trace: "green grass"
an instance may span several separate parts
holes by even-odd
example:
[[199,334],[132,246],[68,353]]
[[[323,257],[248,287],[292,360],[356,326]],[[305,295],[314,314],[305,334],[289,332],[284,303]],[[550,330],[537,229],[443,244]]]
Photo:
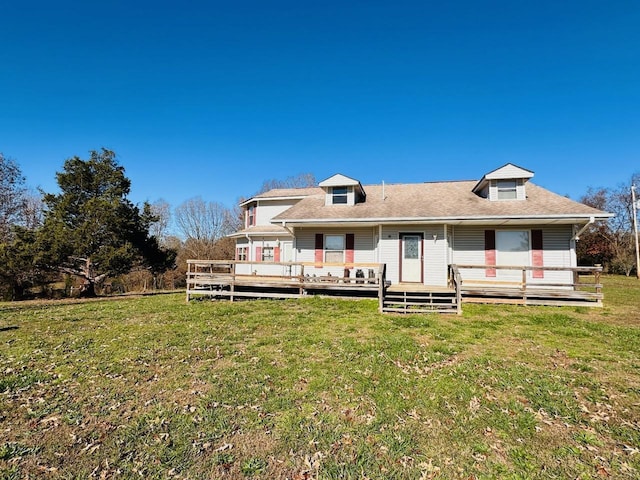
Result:
[[55,302],[3,303],[0,311],[0,478],[48,478],[411,479],[639,478],[640,474],[640,281],[606,276],[604,309],[466,305],[462,316],[377,314],[377,302],[314,298],[290,301],[196,302],[185,304],[182,294],[71,303]]

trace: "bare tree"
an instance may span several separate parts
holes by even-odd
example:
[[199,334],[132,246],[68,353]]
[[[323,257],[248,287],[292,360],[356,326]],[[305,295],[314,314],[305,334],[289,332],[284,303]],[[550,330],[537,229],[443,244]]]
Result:
[[174,213],[176,224],[186,240],[187,239],[205,240],[214,242],[233,231],[232,220],[232,212],[225,206],[218,202],[206,202],[200,197],[196,197],[186,201],[177,207]]
[[156,219],[150,226],[150,234],[156,238],[160,244],[164,244],[167,238],[169,225],[171,220],[171,207],[169,203],[163,199],[160,199],[150,204],[151,212]]
[[578,243],[578,256],[582,262],[604,263],[613,273],[620,273],[630,276],[635,266],[632,202],[630,185],[640,183],[640,172],[631,176],[631,184],[621,184],[614,188],[589,188],[586,195],[582,197],[581,202],[593,207],[616,214],[605,224],[594,226],[584,233]]
[[0,152],[0,242],[5,242],[10,240],[12,228],[16,225],[22,224],[25,207],[25,196],[26,192],[25,183],[25,179],[19,167],[15,161],[6,157]]
[[30,190],[24,195],[22,222],[22,226],[29,230],[34,230],[42,225],[44,218],[44,205],[42,199],[42,195],[38,192]]
[[264,181],[260,189],[256,194],[257,195],[273,189],[286,188],[299,188],[312,187],[318,185],[315,176],[311,173],[301,173],[294,176],[290,176],[282,180],[278,179],[271,179]]

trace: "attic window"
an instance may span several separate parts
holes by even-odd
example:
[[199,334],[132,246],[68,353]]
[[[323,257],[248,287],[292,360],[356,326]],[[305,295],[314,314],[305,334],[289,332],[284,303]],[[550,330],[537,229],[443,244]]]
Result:
[[497,196],[498,200],[508,200],[517,199],[517,184],[516,180],[497,180]]
[[332,204],[348,204],[348,191],[347,187],[332,187]]

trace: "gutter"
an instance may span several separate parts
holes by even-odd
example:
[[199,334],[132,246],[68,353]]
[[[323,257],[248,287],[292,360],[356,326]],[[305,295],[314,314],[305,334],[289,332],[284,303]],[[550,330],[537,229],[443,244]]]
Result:
[[579,241],[579,238],[584,231],[591,225],[596,222],[595,221],[595,217],[591,216],[589,219],[588,223],[587,223],[573,236],[572,240],[577,241]]
[[[327,218],[287,219],[286,222],[300,225],[309,224],[325,224],[360,223],[360,224],[371,223],[393,224],[398,223],[420,223],[431,224],[435,223],[470,222],[480,222],[507,221],[547,220],[548,221],[559,220],[578,221],[586,219],[591,223],[595,220],[596,216],[584,214],[563,214],[555,215],[543,214],[541,215],[527,215],[523,216],[513,215],[465,217],[385,217],[359,218]],[[615,216],[610,213],[605,213],[597,216],[597,218],[602,220]],[[277,219],[273,219],[279,222],[283,222],[283,220]]]

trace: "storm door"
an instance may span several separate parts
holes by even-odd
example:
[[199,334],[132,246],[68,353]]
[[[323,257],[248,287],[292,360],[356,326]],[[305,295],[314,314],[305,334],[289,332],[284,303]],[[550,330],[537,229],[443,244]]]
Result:
[[400,281],[411,283],[422,283],[423,279],[423,234],[410,233],[400,234]]

